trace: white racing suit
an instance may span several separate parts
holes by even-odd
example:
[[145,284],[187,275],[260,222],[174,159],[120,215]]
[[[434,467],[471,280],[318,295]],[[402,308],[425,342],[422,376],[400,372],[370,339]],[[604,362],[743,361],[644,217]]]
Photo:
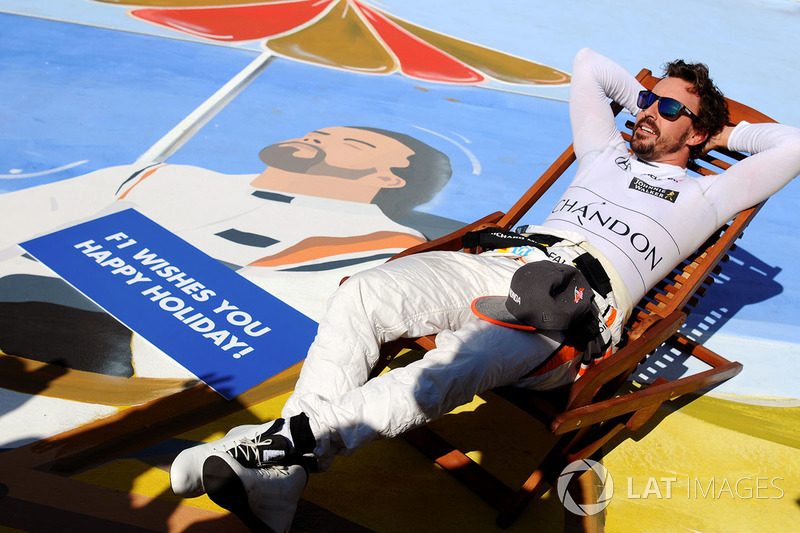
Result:
[[[512,274],[524,262],[543,260],[569,262],[588,250],[599,261],[610,278],[613,292],[606,297],[594,292],[603,339],[613,349],[619,341],[622,326],[634,302],[735,213],[768,197],[800,172],[800,130],[775,124],[739,124],[729,137],[728,148],[755,154],[719,175],[693,178],[682,167],[644,161],[630,155],[607,103],[609,96],[636,114],[636,96],[643,87],[617,64],[589,50],[582,50],[576,58],[571,89],[570,113],[579,172],[539,231],[567,239],[548,248],[546,253],[535,247],[512,248],[475,256],[450,251],[410,256],[353,276],[332,296],[327,315],[310,350],[295,391],[283,410],[285,418],[305,411],[317,441],[316,454],[325,460],[333,453],[351,451],[377,435],[391,437],[433,419],[472,399],[474,394],[509,383],[548,389],[575,379],[579,362],[574,360],[533,379],[520,379],[549,357],[562,341],[559,336],[525,332],[492,325],[471,315],[470,302],[478,296],[507,294]],[[437,333],[436,347],[419,361],[366,382],[371,369],[379,357],[379,345],[400,337],[413,337]]]
[[[563,333],[532,333],[490,324],[471,314],[470,303],[480,295],[507,295],[512,275],[525,262],[552,259],[536,248],[524,258],[491,252],[477,256],[458,252],[434,252],[408,256],[352,276],[331,297],[326,317],[320,324],[294,392],[283,409],[285,419],[301,412],[307,413],[317,444],[315,453],[324,469],[336,453],[349,453],[379,435],[389,438],[435,419],[492,387],[514,384],[542,389],[552,388],[575,379],[580,358],[568,362],[543,375],[519,380],[550,356],[562,343]],[[367,381],[370,372],[378,360],[380,345],[402,337],[414,337],[436,334],[436,347],[421,359]],[[615,312],[613,293],[606,298],[594,292],[601,317],[616,317],[603,330],[612,346],[619,342],[625,312]],[[549,248],[550,256],[569,261],[586,250],[565,240]]]

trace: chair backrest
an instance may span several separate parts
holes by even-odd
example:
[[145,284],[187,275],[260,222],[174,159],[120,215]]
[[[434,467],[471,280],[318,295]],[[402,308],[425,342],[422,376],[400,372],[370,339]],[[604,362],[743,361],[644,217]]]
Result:
[[[696,251],[690,255],[638,302],[626,326],[627,342],[624,348],[588,369],[585,375],[566,390],[566,404],[569,408],[584,405],[599,397],[613,395],[644,356],[653,351],[682,325],[695,299],[704,293],[706,285],[713,283],[713,273],[761,207],[763,203],[741,212],[720,228]],[[513,228],[527,212],[565,172],[577,160],[571,144],[512,207],[507,213],[495,212],[450,235],[409,249],[396,255],[392,259],[430,250],[460,250],[463,246],[463,237],[466,232],[488,227]],[[720,150],[704,155],[689,170],[702,175],[716,174],[725,170],[734,162],[746,158],[745,154]],[[762,113],[727,98],[730,115],[730,126],[745,120],[753,122],[775,122]],[[636,78],[647,88],[652,89],[660,79],[644,68]],[[431,336],[414,340],[414,344],[428,351],[436,346]],[[730,363],[717,356],[709,356],[703,362],[717,366]],[[629,140],[632,123],[628,122],[622,134]],[[552,412],[549,399],[540,410],[546,414]],[[622,109],[618,104],[612,103],[612,109],[616,115]],[[387,362],[395,352],[387,350]],[[558,398],[554,398],[552,404],[559,404]],[[546,372],[546,366],[536,370]]]
[[[630,339],[638,338],[654,322],[678,310],[684,310],[695,303],[696,298],[702,295],[706,286],[713,282],[711,275],[722,261],[726,261],[728,252],[761,207],[762,203],[739,213],[710,237],[702,246],[679,265],[639,302],[627,326]],[[507,229],[513,227],[530,208],[558,179],[577,160],[571,144],[499,221],[498,225]],[[704,155],[688,168],[699,175],[711,175],[724,171],[732,164],[747,157],[742,153],[725,150],[717,150]],[[750,122],[775,122],[771,118],[749,107],[730,99],[726,99],[730,113],[730,125],[734,125],[743,120]],[[660,79],[644,68],[636,77],[645,88],[652,89]],[[629,142],[633,123],[628,121],[622,136]],[[622,108],[617,104],[612,102],[612,108],[616,116]]]
[[[676,267],[638,302],[626,326],[628,350],[621,350],[590,368],[584,376],[569,388],[564,409],[572,409],[613,396],[644,356],[654,350],[682,324],[697,300],[713,282],[712,273],[717,271],[720,262],[727,260],[727,253],[762,206],[763,202],[739,213],[709,237],[705,243]],[[514,227],[535,202],[547,191],[577,159],[571,144],[496,224],[507,229]],[[745,154],[723,150],[716,150],[704,155],[688,168],[693,173],[705,175],[719,174],[735,162],[747,158]],[[751,122],[775,122],[769,117],[732,99],[726,99],[730,114],[729,126],[744,120]],[[636,76],[645,88],[652,89],[660,79],[652,75],[651,71],[644,69]],[[633,124],[628,120],[622,133],[624,138],[629,141]],[[705,363],[716,365],[729,362],[709,356]],[[623,109],[617,103],[611,103],[615,116]]]

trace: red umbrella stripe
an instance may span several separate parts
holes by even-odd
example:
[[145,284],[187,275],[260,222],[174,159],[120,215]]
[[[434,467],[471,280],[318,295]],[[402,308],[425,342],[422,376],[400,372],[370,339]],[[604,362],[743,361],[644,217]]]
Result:
[[377,12],[354,0],[354,3],[398,60],[402,72],[408,76],[420,79],[441,82],[464,83],[478,83],[484,81],[483,76],[463,63],[418,38]]
[[260,39],[277,35],[297,28],[321,14],[334,0],[298,0],[276,3],[230,6],[189,8],[175,8],[135,9],[131,12],[133,16],[154,23],[197,36],[220,41],[242,41]]

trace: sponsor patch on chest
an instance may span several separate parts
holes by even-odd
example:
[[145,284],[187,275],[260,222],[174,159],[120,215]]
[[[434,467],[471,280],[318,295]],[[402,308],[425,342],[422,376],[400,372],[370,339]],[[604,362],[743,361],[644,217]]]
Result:
[[645,193],[670,202],[675,203],[680,192],[677,191],[655,186],[647,183],[637,177],[634,177],[629,184],[629,188],[640,192]]

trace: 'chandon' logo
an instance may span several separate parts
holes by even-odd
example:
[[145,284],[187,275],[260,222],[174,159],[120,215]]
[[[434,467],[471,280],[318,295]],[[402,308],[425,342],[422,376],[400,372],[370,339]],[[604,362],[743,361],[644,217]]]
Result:
[[576,215],[578,223],[583,226],[587,222],[598,224],[609,231],[627,239],[634,250],[644,255],[645,261],[649,261],[650,270],[654,271],[664,257],[658,253],[655,246],[645,234],[636,231],[627,223],[610,215],[603,215],[600,210],[604,202],[585,204],[581,205],[577,200],[571,200],[563,197],[556,205],[551,213],[570,213]]
[[634,177],[630,183],[629,188],[641,192],[652,195],[665,200],[675,203],[675,202],[680,192],[668,189],[651,185],[636,177]]

